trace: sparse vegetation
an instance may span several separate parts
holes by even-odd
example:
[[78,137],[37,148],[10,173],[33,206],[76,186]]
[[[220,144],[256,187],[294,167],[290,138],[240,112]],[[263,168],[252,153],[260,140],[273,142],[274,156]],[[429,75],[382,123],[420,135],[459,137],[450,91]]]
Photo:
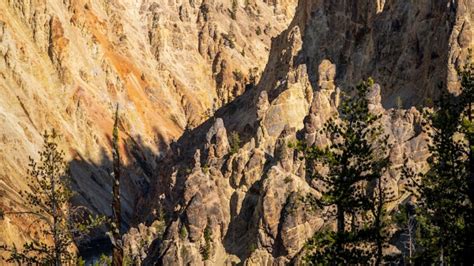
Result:
[[184,240],[185,239],[187,238],[188,234],[187,230],[184,224],[182,224],[180,230],[180,238]]
[[39,162],[30,157],[28,174],[29,184],[29,190],[19,192],[26,201],[27,211],[9,212],[1,210],[3,215],[26,215],[31,216],[39,229],[39,237],[24,244],[22,249],[12,246],[2,245],[1,249],[9,254],[9,258],[4,258],[8,263],[50,265],[61,265],[75,262],[77,258],[72,248],[74,244],[74,238],[79,239],[84,237],[93,229],[105,222],[105,217],[92,216],[86,208],[81,206],[71,206],[70,201],[73,194],[69,187],[69,183],[71,178],[64,152],[59,149],[57,142],[59,137],[55,130],[43,134],[43,147],[39,154]]
[[99,261],[95,262],[94,265],[95,266],[110,266],[112,265],[112,261],[111,257],[110,257],[105,254],[101,254],[100,259],[99,257]]
[[248,247],[248,251],[251,255],[257,248],[257,244],[255,243],[251,243]]
[[212,252],[212,231],[208,223],[204,231],[204,245],[201,246],[200,251],[204,261],[210,259]]
[[403,102],[401,97],[399,96],[397,96],[395,102],[396,108],[399,110],[403,109]]
[[445,94],[439,99],[433,112],[426,112],[424,132],[429,136],[428,147],[431,155],[428,161],[431,170],[425,173],[419,173],[405,166],[405,175],[410,182],[411,192],[417,197],[416,208],[416,239],[412,261],[416,264],[459,265],[472,265],[474,261],[474,243],[473,239],[474,231],[474,120],[472,105],[474,101],[474,74],[473,65],[469,64],[460,72],[461,86],[461,95],[457,96]]
[[204,164],[202,168],[203,173],[208,174],[209,172],[209,166],[206,164]]
[[240,148],[241,142],[240,136],[237,131],[233,131],[230,136],[229,143],[230,141],[230,154],[234,154],[237,153]]
[[208,5],[203,3],[202,5],[201,3],[200,10],[204,17],[204,20],[207,21],[208,19],[209,10],[209,6]]

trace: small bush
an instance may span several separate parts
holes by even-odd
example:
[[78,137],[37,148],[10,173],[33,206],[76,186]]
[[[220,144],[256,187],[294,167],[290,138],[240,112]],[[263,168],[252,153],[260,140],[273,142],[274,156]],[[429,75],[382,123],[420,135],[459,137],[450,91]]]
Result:
[[182,225],[180,231],[180,238],[184,240],[185,239],[186,239],[188,235],[185,225]]
[[248,249],[249,253],[253,253],[257,248],[257,245],[255,243],[251,243],[248,247]]
[[230,141],[229,139],[230,145],[230,153],[233,154],[237,153],[240,148],[241,143],[240,136],[237,131],[233,131],[230,136]]
[[403,109],[403,102],[401,97],[399,96],[397,96],[395,102],[396,107],[398,110]]
[[209,167],[206,163],[202,168],[202,171],[206,174],[210,173],[209,172]]
[[210,258],[212,251],[212,245],[211,247],[212,239],[212,233],[211,228],[207,225],[204,231],[204,238],[205,242],[203,246],[201,246],[200,251],[204,261],[208,260]]

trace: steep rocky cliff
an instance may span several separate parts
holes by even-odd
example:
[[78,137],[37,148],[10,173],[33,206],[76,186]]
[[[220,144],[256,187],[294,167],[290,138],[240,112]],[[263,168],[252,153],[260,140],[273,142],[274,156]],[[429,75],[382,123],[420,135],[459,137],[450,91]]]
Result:
[[[423,171],[427,154],[425,139],[420,128],[420,108],[443,91],[456,92],[458,86],[455,69],[466,61],[469,48],[474,48],[471,25],[474,5],[470,0],[446,1],[359,0],[345,1],[311,0],[249,1],[41,1],[12,0],[0,2],[0,66],[2,146],[0,154],[1,207],[23,208],[17,191],[25,186],[23,179],[27,155],[33,155],[41,143],[40,132],[52,126],[58,128],[64,136],[64,146],[70,154],[80,203],[107,213],[110,182],[108,175],[112,105],[120,103],[126,171],[123,202],[127,223],[136,215],[136,221],[149,224],[164,212],[168,222],[165,232],[151,244],[145,263],[174,265],[196,264],[221,265],[236,263],[255,265],[285,264],[297,259],[306,240],[329,220],[324,210],[313,210],[299,199],[306,194],[319,195],[318,187],[306,177],[305,163],[288,144],[300,139],[310,144],[326,142],[317,131],[329,117],[337,114],[340,92],[371,75],[378,84],[371,88],[371,108],[383,115],[384,127],[390,135],[392,168],[387,174],[389,187],[401,202],[405,197],[398,167],[408,158],[408,163]],[[3,222],[0,238],[6,241],[19,240],[16,232],[28,224],[22,220],[10,218]],[[157,236],[156,232],[141,225],[139,231],[134,229],[126,237],[128,242],[140,241],[142,233]],[[398,252],[393,245],[386,252]]]
[[[185,128],[193,128],[213,114],[214,110],[230,101],[245,90],[245,84],[257,80],[267,61],[271,37],[285,29],[293,15],[296,0],[273,2],[257,0],[232,2],[223,0],[163,1],[136,0],[104,1],[74,0],[70,1],[28,0],[0,0],[0,208],[7,210],[22,210],[24,206],[18,192],[26,188],[25,179],[29,156],[35,156],[42,143],[41,135],[45,129],[56,128],[62,136],[61,145],[71,162],[75,190],[79,192],[75,200],[99,212],[109,214],[111,184],[110,173],[110,145],[113,108],[117,102],[120,106],[120,123],[126,174],[123,181],[122,194],[125,223],[131,222],[139,195],[147,193],[156,162],[171,141],[180,137]],[[26,235],[19,234],[31,221],[26,217],[6,217],[1,226],[0,241],[21,241]]]
[[[299,0],[294,18],[289,27],[273,40],[268,63],[257,86],[218,110],[213,117],[194,130],[185,133],[173,147],[152,195],[163,195],[150,201],[153,209],[164,208],[171,216],[171,222],[162,240],[155,240],[153,252],[148,258],[147,263],[229,265],[240,262],[249,265],[282,265],[297,260],[305,241],[323,225],[331,222],[323,209],[316,211],[301,200],[306,194],[320,195],[318,186],[306,177],[305,164],[298,152],[287,145],[299,139],[309,144],[324,144],[325,140],[317,132],[329,117],[336,115],[341,91],[372,75],[378,84],[372,87],[369,97],[371,110],[382,114],[385,131],[390,135],[392,168],[386,174],[388,181],[384,185],[393,192],[399,203],[407,198],[404,181],[400,177],[400,168],[405,162],[420,171],[425,170],[427,157],[426,136],[422,133],[420,108],[445,91],[456,93],[459,87],[455,69],[466,61],[469,49],[474,47],[471,24],[474,7],[471,1],[342,1],[311,1]],[[385,252],[394,254],[401,251],[395,246],[390,246]],[[235,146],[237,132],[242,142],[237,150]]]

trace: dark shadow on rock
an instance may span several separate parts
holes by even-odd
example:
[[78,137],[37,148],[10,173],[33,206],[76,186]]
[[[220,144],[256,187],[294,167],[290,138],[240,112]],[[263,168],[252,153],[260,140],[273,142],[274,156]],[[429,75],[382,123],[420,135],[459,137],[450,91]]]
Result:
[[[318,67],[322,60],[327,59],[337,66],[336,83],[340,88],[348,88],[370,77],[382,86],[382,103],[385,108],[391,108],[396,106],[398,96],[405,108],[425,104],[426,99],[437,99],[442,92],[447,91],[450,44],[450,39],[453,29],[456,9],[454,1],[451,5],[441,1],[414,1],[410,2],[393,0],[386,1],[383,10],[377,10],[376,1],[345,1],[327,2],[310,11],[311,15],[305,30],[303,40],[303,48],[300,56],[305,59],[300,63],[306,64],[309,78],[313,88],[318,89]],[[442,90],[438,89],[438,84],[443,84]]]
[[[141,220],[141,213],[137,210],[142,201],[147,198],[150,191],[150,184],[157,178],[158,160],[161,155],[151,149],[150,144],[146,144],[140,136],[134,137],[130,136],[125,133],[122,140],[123,148],[121,151],[122,160],[120,189],[121,197],[122,217],[121,232],[126,233],[130,226],[136,226]],[[111,153],[104,148],[100,150],[101,158],[99,162],[95,162],[85,159],[85,157],[77,153],[69,163],[70,170],[72,175],[71,186],[75,194],[72,199],[72,204],[78,206],[85,206],[92,213],[111,217],[112,213],[111,205],[112,199],[112,162]],[[98,258],[102,253],[110,255],[111,245],[109,238],[105,233],[108,229],[105,225],[99,229],[94,231],[86,241],[82,241],[78,243],[80,255],[86,258]],[[157,142],[163,151],[164,143],[159,136]]]

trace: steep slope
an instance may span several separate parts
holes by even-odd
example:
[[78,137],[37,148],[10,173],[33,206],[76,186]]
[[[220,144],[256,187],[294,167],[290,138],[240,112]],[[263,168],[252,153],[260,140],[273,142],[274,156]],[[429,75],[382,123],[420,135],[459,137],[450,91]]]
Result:
[[[286,27],[294,12],[295,0],[282,1],[277,3],[259,0],[238,2],[233,7],[230,1],[154,1],[150,0],[90,1],[5,0],[0,3],[0,208],[8,210],[23,210],[24,206],[18,192],[26,187],[25,175],[29,156],[34,156],[41,145],[41,135],[44,130],[54,128],[63,136],[61,147],[66,150],[74,176],[74,186],[78,193],[76,201],[102,213],[109,214],[110,181],[110,135],[114,105],[119,103],[125,170],[122,195],[125,222],[131,222],[138,196],[147,192],[156,162],[171,141],[178,138],[185,128],[193,128],[212,114],[214,110],[243,92],[250,79],[256,80],[266,63],[271,38]],[[25,217],[7,217],[1,222],[0,241],[19,242],[27,235],[20,234],[32,220]]]
[[[148,201],[151,209],[165,209],[170,215],[171,221],[163,240],[156,240],[147,263],[225,265],[239,262],[248,265],[284,265],[297,258],[306,240],[324,224],[331,222],[323,211],[313,211],[300,198],[309,193],[319,196],[318,187],[305,177],[305,162],[300,160],[297,152],[287,145],[298,138],[310,144],[325,142],[317,132],[328,118],[336,113],[341,91],[362,79],[373,76],[378,84],[374,86],[370,95],[371,109],[383,115],[384,126],[393,146],[389,154],[394,167],[387,174],[387,185],[401,201],[405,199],[399,168],[407,157],[408,164],[420,170],[425,170],[428,153],[420,122],[420,112],[413,106],[426,103],[425,98],[434,98],[444,90],[456,93],[458,87],[455,68],[465,62],[469,49],[474,47],[471,24],[474,5],[471,1],[450,1],[446,3],[427,1],[319,1],[299,0],[294,18],[289,27],[273,40],[268,63],[258,85],[217,111],[215,116],[193,130],[186,132],[173,147],[173,151],[164,161],[161,176]],[[234,131],[239,133],[243,142],[238,150],[235,146]],[[391,109],[399,96],[406,109]],[[203,259],[203,249],[211,252],[208,260]],[[400,252],[392,246],[386,252]]]

